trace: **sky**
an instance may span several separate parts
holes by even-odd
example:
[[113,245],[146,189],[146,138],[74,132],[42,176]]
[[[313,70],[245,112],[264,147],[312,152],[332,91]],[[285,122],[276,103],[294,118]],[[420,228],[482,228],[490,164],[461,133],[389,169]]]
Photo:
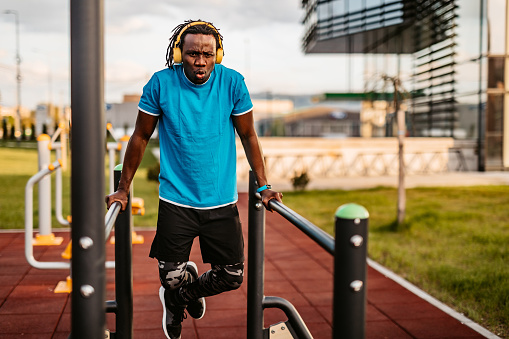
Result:
[[[165,55],[173,27],[189,19],[210,21],[219,29],[224,38],[224,65],[241,72],[251,93],[270,92],[276,94],[315,94],[363,89],[362,70],[353,71],[352,81],[347,81],[348,68],[355,69],[356,62],[344,55],[326,54],[305,54],[301,48],[304,28],[301,22],[304,13],[299,0],[261,0],[251,1],[229,0],[188,0],[184,1],[162,0],[139,1],[127,0],[104,0],[105,60],[105,101],[109,103],[121,103],[124,94],[140,94],[144,85],[153,73],[165,67]],[[0,106],[16,106],[16,43],[15,16],[4,12],[12,9],[18,12],[22,83],[21,88],[21,104],[33,110],[37,104],[50,101],[57,105],[70,105],[70,1],[56,0],[0,0]]]

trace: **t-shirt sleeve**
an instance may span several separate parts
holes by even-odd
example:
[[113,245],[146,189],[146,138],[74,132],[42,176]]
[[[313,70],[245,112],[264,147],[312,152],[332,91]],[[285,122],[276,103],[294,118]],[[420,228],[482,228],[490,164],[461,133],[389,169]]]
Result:
[[253,105],[246,85],[243,76],[237,82],[237,85],[235,91],[235,101],[233,110],[232,115],[238,116],[247,113],[253,109]]
[[158,116],[162,113],[159,102],[160,94],[160,84],[158,76],[154,74],[149,81],[143,88],[143,93],[140,99],[138,106],[139,110],[151,115]]

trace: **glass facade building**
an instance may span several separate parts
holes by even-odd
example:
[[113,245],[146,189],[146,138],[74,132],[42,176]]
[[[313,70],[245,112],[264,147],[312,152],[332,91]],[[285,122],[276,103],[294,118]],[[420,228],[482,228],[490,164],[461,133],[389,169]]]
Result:
[[[373,82],[381,81],[381,73],[399,77],[408,94],[407,126],[410,136],[449,136],[456,139],[475,140],[478,157],[478,170],[503,170],[509,167],[509,83],[504,80],[509,75],[508,28],[508,0],[302,0],[304,10],[303,23],[304,27],[303,48],[306,53],[341,53],[350,55],[355,58],[363,58],[364,92],[374,88]],[[389,71],[388,60],[397,65]]]

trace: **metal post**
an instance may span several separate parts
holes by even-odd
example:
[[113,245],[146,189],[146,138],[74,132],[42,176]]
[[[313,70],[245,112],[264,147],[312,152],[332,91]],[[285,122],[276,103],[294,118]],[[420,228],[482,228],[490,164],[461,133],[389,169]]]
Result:
[[334,271],[333,339],[346,338],[365,338],[366,298],[366,287],[367,266],[366,262],[367,252],[368,219],[369,214],[365,208],[356,204],[345,204],[338,208],[335,215],[336,219],[335,223],[336,235]]
[[73,276],[72,299],[72,338],[103,338],[105,334],[105,242],[104,219],[105,212],[104,197],[105,192],[104,181],[104,147],[105,143],[104,98],[104,64],[103,27],[104,9],[102,0],[92,0],[88,1],[70,0],[71,26],[71,91],[72,113],[72,206],[73,223],[72,232],[72,269]]
[[261,201],[255,197],[257,186],[254,173],[250,170],[249,179],[249,193],[248,234],[248,272],[247,276],[248,280],[247,305],[247,339],[261,339],[263,336],[263,310],[264,286],[264,254],[265,242],[265,213],[263,205]]
[[[131,203],[131,199],[128,199],[128,203],[125,211],[117,216],[115,227],[115,280],[116,302],[117,306],[116,313],[116,337],[124,339],[131,339],[133,336],[133,286],[132,263],[132,254]],[[122,169],[122,165],[117,165],[114,172],[115,186],[115,191],[118,187]]]
[[117,150],[120,150],[120,143],[109,143],[111,142],[107,143],[107,148],[109,159],[109,194],[114,193],[115,189],[113,188],[115,187],[114,180],[114,175],[113,175],[115,167],[115,154]]
[[[51,233],[51,177],[47,176],[41,180],[38,185],[38,201],[39,209],[38,213],[39,217],[39,235],[44,236],[49,236]],[[38,169],[39,171],[47,167],[51,163],[50,156],[51,151],[50,146],[50,136],[46,134],[42,134],[37,138],[38,152]]]
[[130,139],[131,138],[127,135],[123,135],[125,136],[121,137],[120,142],[121,145],[119,155],[119,162],[122,163],[123,163],[128,143]]
[[21,105],[21,86],[22,78],[20,68],[21,61],[20,50],[20,46],[19,39],[20,41],[19,26],[19,16],[18,11],[14,10],[7,10],[3,13],[8,14],[12,14],[15,16],[16,48],[16,81],[17,85],[16,98],[16,109],[15,130],[15,137],[18,143],[21,139],[22,132]]
[[[62,217],[62,198],[63,200],[62,193],[63,189],[62,188],[62,166],[56,169],[55,174],[56,172],[55,179],[55,212],[57,220],[62,226],[68,226],[70,225],[69,221]],[[56,154],[56,158],[58,159],[62,159],[62,153],[61,149],[59,145],[54,144],[54,146],[59,146],[55,148]],[[62,164],[65,162],[61,160]]]

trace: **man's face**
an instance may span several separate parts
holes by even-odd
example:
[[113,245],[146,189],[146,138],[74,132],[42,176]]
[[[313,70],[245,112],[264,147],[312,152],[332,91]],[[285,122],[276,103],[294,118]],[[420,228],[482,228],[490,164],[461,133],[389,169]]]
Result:
[[215,65],[216,53],[216,41],[213,35],[193,34],[187,34],[184,39],[182,49],[184,71],[189,80],[195,84],[203,84],[208,80]]

